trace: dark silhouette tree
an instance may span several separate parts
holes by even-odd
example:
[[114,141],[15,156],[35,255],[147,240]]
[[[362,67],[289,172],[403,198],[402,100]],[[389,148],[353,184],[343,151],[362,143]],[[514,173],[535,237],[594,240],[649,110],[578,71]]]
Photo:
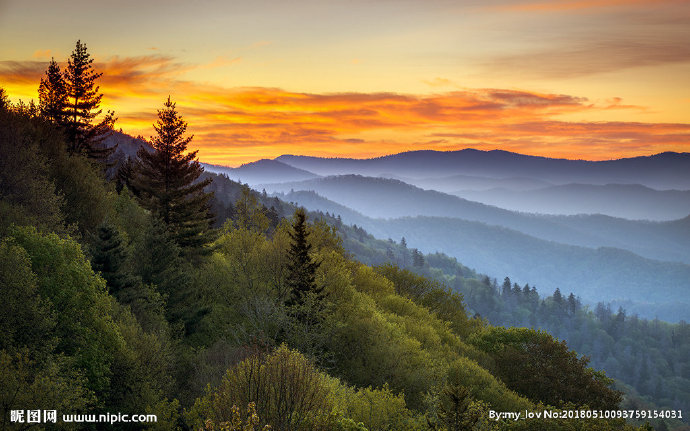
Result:
[[59,66],[55,60],[51,58],[45,77],[41,79],[38,92],[39,98],[39,111],[41,116],[45,119],[59,126],[64,126],[66,121],[68,97],[65,80]]
[[322,294],[322,288],[318,288],[315,281],[315,273],[320,264],[314,261],[310,255],[311,245],[307,239],[309,234],[307,230],[306,215],[304,209],[298,208],[294,215],[294,221],[292,227],[292,232],[289,232],[291,243],[288,253],[289,259],[287,281],[287,285],[290,289],[291,295],[288,301],[288,305],[302,305],[306,302],[308,295],[319,296]]
[[10,104],[8,99],[7,94],[4,88],[0,87],[0,110],[6,110],[9,108]]
[[206,245],[214,239],[216,232],[212,230],[213,218],[210,212],[209,201],[213,194],[204,192],[204,188],[211,183],[212,179],[198,180],[204,170],[196,159],[197,151],[185,153],[193,136],[184,137],[188,125],[177,112],[175,103],[168,97],[163,109],[158,111],[158,120],[154,127],[158,135],[151,138],[150,143],[156,151],[150,152],[142,147],[137,154],[140,160],[133,184],[142,205],[163,221],[172,238],[180,247],[184,256],[193,257],[211,251]]
[[110,110],[99,123],[93,124],[96,117],[103,112],[99,108],[102,96],[95,81],[103,74],[94,72],[92,65],[93,61],[84,44],[77,40],[76,46],[69,59],[67,67],[64,73],[64,79],[67,97],[65,126],[68,143],[68,149],[71,154],[78,153],[103,162],[111,155],[116,147],[106,148],[102,142],[111,133],[115,120],[114,113]]

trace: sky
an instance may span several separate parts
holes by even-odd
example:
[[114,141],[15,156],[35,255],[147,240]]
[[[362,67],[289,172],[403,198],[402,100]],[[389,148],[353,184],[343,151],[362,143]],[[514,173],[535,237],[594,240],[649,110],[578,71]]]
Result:
[[78,39],[85,43],[94,60],[105,110],[114,110],[118,120],[115,126],[132,135],[151,136],[158,110],[170,95],[194,136],[190,145],[201,161],[231,166],[284,154],[365,158],[412,150],[499,149],[527,154],[574,159],[600,160],[648,155],[666,151],[690,152],[690,1],[668,0],[302,0],[280,1],[258,0],[160,0],[103,2],[90,0],[0,0],[0,83],[13,101],[37,99],[38,83],[52,57],[64,66]]

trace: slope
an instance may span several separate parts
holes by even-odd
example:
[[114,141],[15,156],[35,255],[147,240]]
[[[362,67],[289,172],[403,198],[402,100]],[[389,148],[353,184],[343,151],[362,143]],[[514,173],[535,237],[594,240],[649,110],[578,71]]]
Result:
[[[678,263],[663,262],[644,258],[627,251],[609,247],[596,249],[562,244],[543,240],[507,228],[454,218],[430,217],[410,217],[388,220],[366,218],[350,211],[340,214],[346,224],[358,221],[359,225],[378,238],[406,238],[408,244],[425,252],[442,251],[480,272],[496,276],[508,275],[518,283],[536,284],[541,291],[552,291],[558,288],[564,291],[571,291],[591,303],[602,301],[631,301],[629,308],[648,318],[662,317],[666,320],[675,321],[689,318],[687,297],[690,293],[690,266]],[[311,210],[332,211],[337,214],[337,207],[323,198],[319,199],[312,194],[290,193],[284,197]]]

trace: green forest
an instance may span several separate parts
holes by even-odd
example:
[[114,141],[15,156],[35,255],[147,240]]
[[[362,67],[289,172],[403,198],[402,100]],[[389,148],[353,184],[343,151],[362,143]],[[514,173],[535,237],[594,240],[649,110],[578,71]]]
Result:
[[[690,331],[685,323],[674,325],[631,317],[602,305],[593,311],[558,291],[546,299],[530,287],[496,282],[443,255],[424,255],[400,242],[376,240],[357,226],[345,226],[332,215],[312,213],[202,170],[186,123],[171,97],[162,103],[148,148],[140,149],[136,158],[118,159],[104,141],[116,125],[115,112],[101,113],[97,73],[85,45],[79,41],[63,69],[53,60],[39,83],[39,102],[13,104],[0,88],[0,288],[0,429],[41,429],[42,425],[11,423],[10,411],[25,409],[56,410],[61,413],[148,413],[158,418],[144,428],[170,430],[587,430],[680,429],[686,426],[675,418],[628,421],[621,419],[496,419],[492,412],[608,410],[662,408],[688,411]],[[48,429],[85,429],[84,424],[58,423]],[[143,425],[119,424],[111,428],[140,429]]]

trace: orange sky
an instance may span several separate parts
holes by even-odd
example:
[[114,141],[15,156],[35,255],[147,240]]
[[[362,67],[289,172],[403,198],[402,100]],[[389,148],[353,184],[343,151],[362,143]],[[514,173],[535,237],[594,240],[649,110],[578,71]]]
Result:
[[[262,158],[272,158],[286,153],[326,156],[367,157],[418,149],[500,149],[528,154],[596,160],[652,154],[664,151],[690,151],[690,9],[687,2],[666,0],[490,1],[431,2],[389,1],[376,6],[357,0],[345,7],[337,2],[296,1],[291,9],[271,1],[232,3],[209,1],[198,12],[185,3],[153,1],[138,9],[135,17],[126,13],[129,2],[109,11],[84,9],[84,23],[70,27],[68,8],[57,9],[53,2],[30,1],[0,3],[0,40],[16,42],[0,44],[0,83],[14,100],[36,98],[38,83],[51,56],[64,63],[78,37],[86,42],[99,73],[104,108],[116,110],[118,128],[133,135],[151,136],[157,109],[170,94],[195,137],[192,143],[202,161],[233,166]],[[163,20],[148,21],[162,4],[170,5]],[[89,24],[88,15],[108,13],[109,20]],[[27,22],[33,22],[31,38],[22,33]],[[75,7],[89,4],[78,0],[64,2]],[[163,27],[187,30],[161,33]]]

